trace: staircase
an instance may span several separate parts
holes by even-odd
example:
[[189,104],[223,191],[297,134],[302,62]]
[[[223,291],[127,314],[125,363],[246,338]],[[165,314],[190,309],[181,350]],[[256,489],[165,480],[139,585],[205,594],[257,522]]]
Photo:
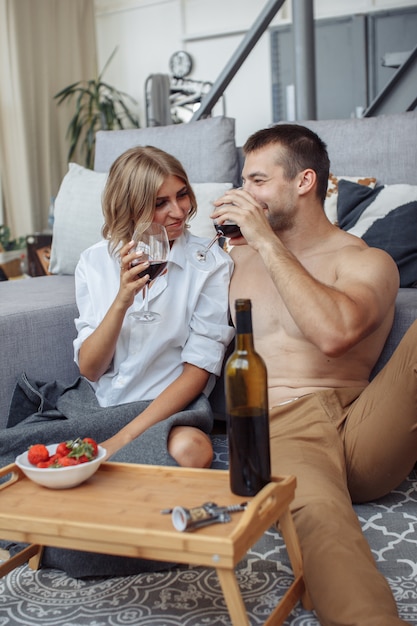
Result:
[[[314,35],[313,0],[292,0],[293,9],[294,35],[298,34],[296,62],[295,70],[297,87],[297,98],[302,104],[299,111],[311,113],[297,115],[297,119],[315,119],[315,96],[314,85],[305,86],[306,80],[306,67],[308,70],[307,75],[314,76]],[[363,117],[368,117],[392,113],[397,113],[414,110],[417,106],[417,45],[409,54],[405,53],[392,54],[387,56],[396,57],[395,64],[393,60],[384,64],[398,68],[393,77],[363,113]],[[286,0],[268,0],[260,14],[208,92],[202,99],[200,108],[195,111],[191,119],[193,121],[209,116],[215,104],[223,95],[225,90],[253,48],[285,1]]]
[[414,110],[417,106],[417,45],[400,65],[390,81],[364,112],[364,116],[367,117]]

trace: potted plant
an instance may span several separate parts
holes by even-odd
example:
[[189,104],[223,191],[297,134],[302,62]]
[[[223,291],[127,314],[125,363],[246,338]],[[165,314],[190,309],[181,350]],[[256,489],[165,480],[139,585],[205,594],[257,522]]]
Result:
[[22,275],[22,263],[24,263],[26,256],[26,241],[25,237],[20,237],[16,239],[11,239],[10,228],[4,225],[0,225],[0,280],[5,280]]
[[139,128],[139,120],[129,108],[126,102],[136,104],[135,100],[130,96],[109,85],[102,80],[103,74],[117,51],[116,47],[98,77],[87,81],[79,81],[64,88],[54,96],[58,105],[75,97],[75,112],[68,126],[66,135],[70,142],[68,154],[68,162],[72,159],[78,145],[80,145],[80,151],[84,155],[86,167],[92,169],[94,164],[95,135],[98,129],[105,130],[122,129],[127,126]]

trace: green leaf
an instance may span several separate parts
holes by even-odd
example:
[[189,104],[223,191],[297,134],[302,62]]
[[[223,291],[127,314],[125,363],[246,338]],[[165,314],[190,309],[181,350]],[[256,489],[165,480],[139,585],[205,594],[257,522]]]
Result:
[[92,168],[94,163],[95,139],[96,132],[101,129],[110,130],[117,128],[122,129],[128,126],[139,128],[139,119],[131,110],[129,105],[137,104],[136,100],[127,94],[102,81],[102,77],[117,51],[117,46],[113,51],[102,70],[97,78],[73,83],[59,91],[54,97],[57,101],[58,107],[65,101],[71,102],[74,110],[74,114],[67,127],[66,138],[69,142],[68,161],[72,158],[78,147],[84,156],[86,167]]
[[21,237],[14,239],[11,238],[11,232],[9,227],[5,225],[0,225],[0,251],[13,251],[23,249],[26,247],[26,237]]

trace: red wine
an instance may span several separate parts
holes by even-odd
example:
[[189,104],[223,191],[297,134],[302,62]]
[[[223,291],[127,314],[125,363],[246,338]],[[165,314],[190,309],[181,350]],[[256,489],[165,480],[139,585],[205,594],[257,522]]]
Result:
[[228,426],[229,458],[233,459],[230,469],[230,488],[233,493],[244,496],[253,496],[265,486],[270,480],[269,429],[268,414],[249,407],[242,407],[231,414],[227,414]]
[[153,281],[156,277],[160,275],[165,268],[167,264],[167,262],[155,261],[151,261],[149,266],[144,270],[137,275],[140,277],[142,277],[149,273],[150,279],[148,280]]
[[240,228],[237,224],[231,223],[225,223],[221,224],[215,224],[215,229],[219,234],[229,238],[236,238],[242,236]]

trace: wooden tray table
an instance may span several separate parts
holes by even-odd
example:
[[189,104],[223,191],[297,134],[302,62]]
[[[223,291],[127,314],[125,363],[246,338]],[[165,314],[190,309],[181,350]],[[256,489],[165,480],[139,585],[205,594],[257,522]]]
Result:
[[11,477],[0,485],[0,537],[31,544],[24,550],[0,565],[0,576],[4,576],[15,567],[29,560],[31,567],[39,566],[43,546],[49,546],[212,567],[216,569],[231,618],[235,626],[250,625],[233,569],[266,530],[279,520],[280,530],[284,539],[295,576],[294,582],[266,621],[264,626],[281,625],[301,597],[306,608],[312,608],[304,586],[300,548],[288,506],[294,497],[296,478],[291,476],[275,478],[250,500],[245,511],[231,514],[231,522],[215,524],[187,532],[180,532],[174,529],[170,515],[161,515],[161,510],[178,506],[192,508],[211,501],[221,506],[240,503],[245,499],[232,494],[229,487],[229,474],[227,470],[204,470],[107,462],[102,464],[94,476],[80,486],[66,490],[50,490],[29,481],[14,463],[0,470],[0,477]]

